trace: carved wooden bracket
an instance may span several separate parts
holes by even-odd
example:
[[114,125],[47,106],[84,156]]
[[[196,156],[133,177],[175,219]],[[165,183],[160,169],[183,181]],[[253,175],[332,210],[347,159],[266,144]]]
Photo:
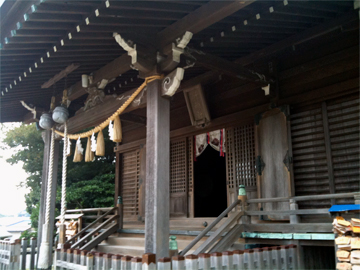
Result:
[[180,62],[180,57],[184,52],[184,50],[187,45],[190,41],[193,35],[190,31],[186,31],[183,37],[176,39],[176,44],[172,42],[170,50],[168,49],[169,53],[165,47],[164,52],[167,56],[166,60],[161,63],[161,70],[164,72],[168,72],[172,70],[177,67]]
[[149,53],[149,48],[146,48],[140,45],[134,44],[133,45],[131,41],[125,41],[123,37],[119,34],[118,33],[114,33],[113,35],[118,44],[126,51],[128,52],[128,54],[131,58],[131,66],[132,68],[137,70],[146,74],[147,73],[151,72],[156,64],[156,56],[155,51],[152,58],[150,54]]
[[176,68],[176,70],[175,70],[166,76],[162,81],[162,95],[170,97],[174,95],[179,87],[184,75],[184,69],[182,68]]

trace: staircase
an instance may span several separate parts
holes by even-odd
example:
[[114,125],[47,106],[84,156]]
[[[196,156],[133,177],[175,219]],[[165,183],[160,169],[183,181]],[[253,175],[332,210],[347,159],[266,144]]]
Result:
[[[242,230],[242,226],[238,222],[244,212],[236,210],[237,207],[240,201],[236,201],[231,205],[217,218],[202,231],[198,228],[182,226],[182,228],[171,228],[170,234],[177,236],[178,249],[180,255],[205,253],[206,252],[210,252],[229,250],[234,244],[238,245],[243,243],[239,239]],[[119,233],[111,235],[104,241],[97,245],[96,250],[100,252],[107,253],[135,256],[141,256],[145,253],[144,248],[145,245],[144,230],[133,228],[134,229],[122,230],[123,233]],[[196,225],[190,221],[185,221],[187,226],[192,225]],[[133,233],[134,231],[138,231],[138,233]],[[227,214],[228,218],[224,218]]]
[[[145,243],[145,239],[144,234],[117,233],[110,236],[96,247],[96,251],[107,253],[127,255],[134,256],[141,256],[145,253],[144,249]],[[189,236],[183,235],[176,235],[177,239],[178,247],[179,251],[183,250],[195,237],[190,235]],[[204,239],[199,241],[194,247],[193,249],[189,251],[189,254],[202,244],[208,237],[204,237]]]

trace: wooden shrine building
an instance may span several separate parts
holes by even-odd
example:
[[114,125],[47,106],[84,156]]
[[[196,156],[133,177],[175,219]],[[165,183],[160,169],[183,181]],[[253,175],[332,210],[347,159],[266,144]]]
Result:
[[[254,1],[120,1],[110,0],[76,1],[48,0],[5,1],[1,9],[1,57],[0,112],[1,122],[35,122],[47,110],[54,92],[57,105],[61,100],[65,77],[68,88],[69,109],[68,132],[73,134],[98,125],[115,112],[149,76],[162,75],[161,79],[150,82],[121,115],[123,140],[115,145],[116,161],[115,204],[119,195],[123,200],[123,233],[145,233],[145,251],[166,254],[169,231],[174,234],[193,235],[202,230],[237,200],[239,185],[245,185],[249,206],[232,243],[242,236],[243,244],[296,244],[302,246],[304,256],[323,257],[318,267],[327,267],[326,254],[333,252],[333,241],[326,240],[332,229],[332,220],[327,211],[332,204],[354,203],[359,188],[359,1]],[[31,113],[20,103],[21,99],[33,109]],[[89,79],[83,88],[82,75]],[[220,222],[226,222],[231,213]]]

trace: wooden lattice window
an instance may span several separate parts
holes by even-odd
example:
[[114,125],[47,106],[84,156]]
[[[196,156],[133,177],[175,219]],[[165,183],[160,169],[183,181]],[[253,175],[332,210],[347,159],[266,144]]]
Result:
[[186,161],[187,148],[186,145],[186,139],[184,139],[179,141],[171,142],[170,147],[170,193],[179,193],[186,192],[186,176],[187,172],[186,167],[187,166]]
[[138,195],[139,187],[140,163],[140,151],[141,150],[137,149],[132,151],[123,153],[122,155],[121,176],[121,180],[122,186],[121,186],[123,201],[123,208],[124,216],[137,218],[139,211],[139,193]]
[[228,185],[230,189],[231,188],[237,187],[240,185],[244,185],[248,187],[256,186],[255,154],[255,142],[254,125],[243,125],[245,126],[236,127],[226,131],[227,138],[226,136],[227,153],[226,151],[227,161]]

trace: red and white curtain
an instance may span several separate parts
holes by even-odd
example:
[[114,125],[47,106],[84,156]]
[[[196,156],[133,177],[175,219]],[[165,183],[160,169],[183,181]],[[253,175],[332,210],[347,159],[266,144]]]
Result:
[[193,158],[195,158],[202,154],[205,149],[209,145],[215,150],[220,152],[220,156],[224,157],[225,155],[225,129],[221,129],[214,131],[210,132],[201,134],[196,136],[194,136],[195,157]]

